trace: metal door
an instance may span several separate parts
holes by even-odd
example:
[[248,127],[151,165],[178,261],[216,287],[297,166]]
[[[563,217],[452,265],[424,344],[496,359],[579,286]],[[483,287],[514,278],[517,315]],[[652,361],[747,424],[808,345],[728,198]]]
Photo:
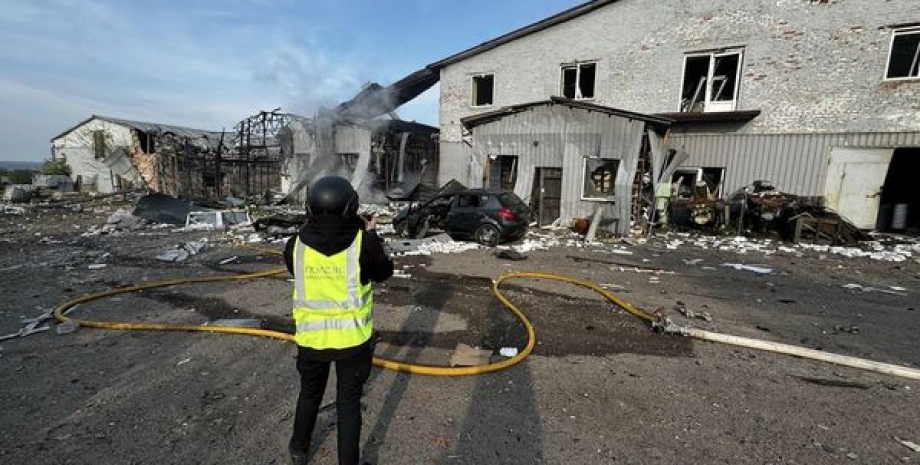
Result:
[[535,180],[532,191],[530,208],[537,217],[537,221],[539,226],[550,224],[560,217],[561,205],[562,168],[537,167],[536,170]]
[[836,147],[832,149],[828,167],[825,190],[826,204],[860,228],[871,229],[875,227],[880,205],[880,196],[893,153],[893,149],[856,149]]

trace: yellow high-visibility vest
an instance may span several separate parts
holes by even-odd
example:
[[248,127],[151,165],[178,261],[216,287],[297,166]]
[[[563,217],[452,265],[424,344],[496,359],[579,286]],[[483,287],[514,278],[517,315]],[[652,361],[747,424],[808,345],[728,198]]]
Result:
[[296,327],[295,342],[301,346],[317,349],[340,349],[358,346],[370,339],[373,329],[372,313],[373,301],[372,284],[362,285],[360,278],[360,268],[359,259],[363,234],[359,231],[349,248],[331,256],[327,256],[302,243],[298,237],[295,241],[293,261],[295,288],[293,295],[293,315]]

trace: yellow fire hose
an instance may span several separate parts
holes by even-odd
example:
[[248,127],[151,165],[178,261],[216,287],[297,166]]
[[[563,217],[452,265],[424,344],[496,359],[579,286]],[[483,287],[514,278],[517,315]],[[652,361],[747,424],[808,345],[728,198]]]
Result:
[[[612,293],[592,283],[565,276],[538,272],[512,272],[501,276],[492,283],[491,289],[496,298],[520,320],[527,333],[527,345],[515,356],[498,362],[478,366],[452,367],[414,364],[375,357],[373,361],[377,367],[400,372],[437,376],[462,376],[483,374],[498,371],[520,363],[534,350],[536,335],[530,320],[498,289],[505,281],[522,278],[545,279],[569,283],[592,290],[623,309],[651,325],[657,321],[655,317],[623,300]],[[276,268],[254,273],[152,282],[93,293],[65,301],[55,308],[54,315],[59,322],[70,322],[78,326],[117,330],[195,331],[249,335],[277,339],[293,343],[293,335],[284,332],[251,328],[186,324],[138,323],[77,319],[67,316],[68,311],[80,304],[115,295],[151,289],[182,285],[253,279],[273,276],[287,272],[286,268]],[[734,336],[672,325],[663,328],[665,332],[681,334],[703,340],[718,342],[817,360],[913,379],[920,380],[920,370],[778,343]]]

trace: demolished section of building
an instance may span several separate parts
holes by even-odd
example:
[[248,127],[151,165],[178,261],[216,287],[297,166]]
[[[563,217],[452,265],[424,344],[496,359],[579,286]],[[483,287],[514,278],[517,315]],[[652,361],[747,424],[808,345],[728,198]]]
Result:
[[147,188],[154,191],[176,194],[190,190],[193,175],[199,167],[185,161],[194,159],[191,154],[219,153],[222,135],[218,132],[94,115],[51,139],[52,147],[52,157],[57,160],[64,160],[71,168],[76,189],[107,193],[133,188]]
[[435,188],[438,165],[437,128],[399,119],[394,110],[438,82],[438,74],[424,68],[387,87],[371,83],[354,98],[331,109],[322,109],[312,118],[282,112],[278,109],[258,112],[240,121],[231,132],[218,132],[94,115],[51,139],[53,159],[66,161],[71,167],[76,189],[107,193],[132,188],[191,198],[217,199],[229,196],[241,197],[262,196],[275,190],[293,200],[303,200],[303,189],[316,176],[334,173],[349,178],[368,201],[385,200],[387,195],[399,196],[422,183]]

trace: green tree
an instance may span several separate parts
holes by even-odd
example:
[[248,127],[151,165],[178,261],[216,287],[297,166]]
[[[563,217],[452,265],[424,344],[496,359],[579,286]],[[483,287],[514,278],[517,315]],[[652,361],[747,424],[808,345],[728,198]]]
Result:
[[14,169],[16,170],[10,170],[6,172],[9,178],[9,182],[12,184],[31,184],[34,171],[28,170]]
[[46,159],[41,168],[41,173],[48,175],[65,175],[69,176],[72,172],[71,167],[62,159]]

